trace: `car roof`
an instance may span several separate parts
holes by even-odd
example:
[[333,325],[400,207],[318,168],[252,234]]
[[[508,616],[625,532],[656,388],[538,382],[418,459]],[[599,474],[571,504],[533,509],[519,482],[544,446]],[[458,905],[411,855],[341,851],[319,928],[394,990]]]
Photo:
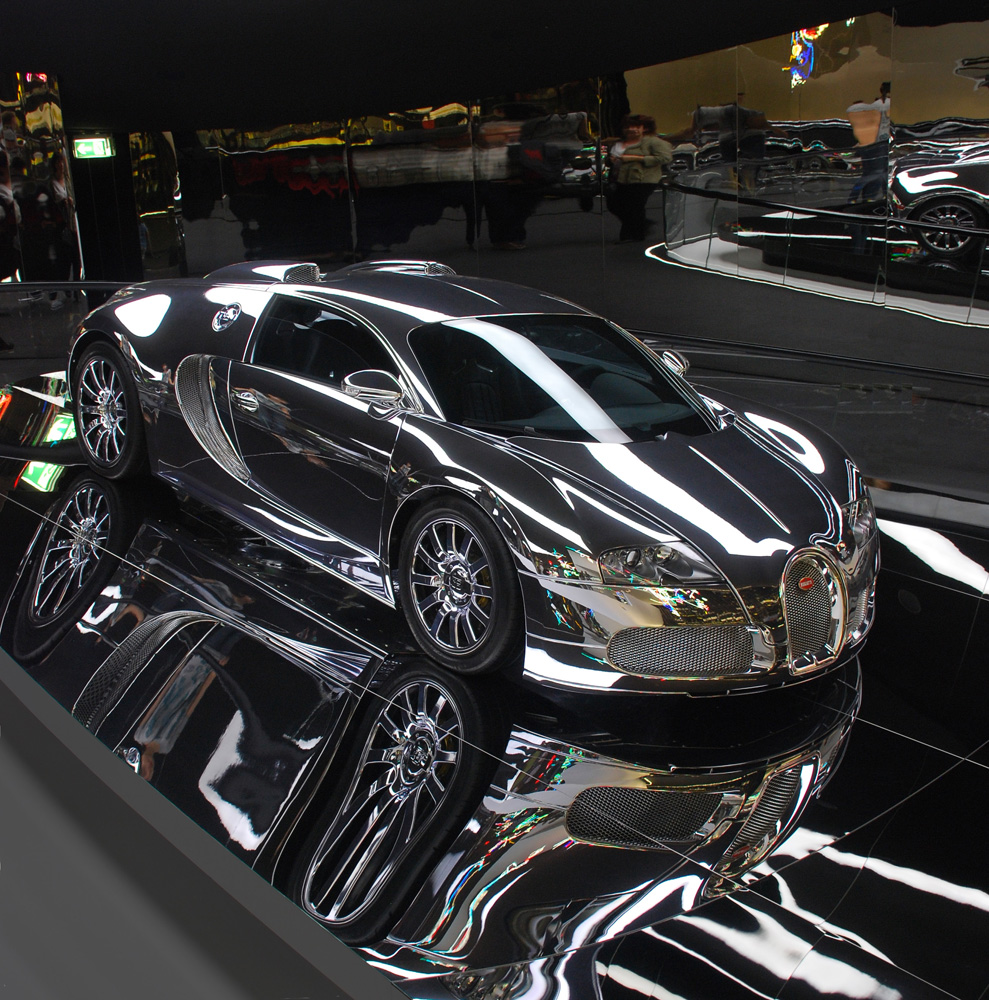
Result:
[[588,311],[562,298],[531,288],[502,281],[458,275],[433,275],[367,270],[344,273],[339,279],[328,275],[316,285],[293,286],[293,291],[337,302],[364,316],[388,336],[400,336],[423,324],[464,317],[540,313],[590,315]]

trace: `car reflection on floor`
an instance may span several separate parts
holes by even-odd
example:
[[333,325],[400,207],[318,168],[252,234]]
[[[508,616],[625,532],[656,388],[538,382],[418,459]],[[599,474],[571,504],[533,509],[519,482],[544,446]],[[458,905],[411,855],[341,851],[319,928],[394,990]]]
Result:
[[593,695],[557,702],[506,677],[464,679],[415,654],[398,614],[354,601],[353,592],[282,552],[148,483],[131,491],[86,473],[66,477],[28,546],[4,607],[0,641],[43,687],[145,780],[319,921],[396,976],[415,976],[528,961],[604,941],[682,912],[743,884],[744,873],[771,853],[830,777],[840,757],[859,702],[858,664],[794,688],[738,698],[647,698]]

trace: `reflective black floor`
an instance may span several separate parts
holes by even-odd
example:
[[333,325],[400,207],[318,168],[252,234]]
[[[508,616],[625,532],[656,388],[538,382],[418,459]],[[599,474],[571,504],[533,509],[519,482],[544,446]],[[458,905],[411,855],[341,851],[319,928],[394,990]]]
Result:
[[[972,386],[901,398],[882,373],[857,372],[856,384],[776,366],[774,381],[712,350],[695,356],[696,380],[788,404],[840,436],[873,479],[884,545],[876,624],[858,669],[828,675],[788,690],[730,698],[562,701],[504,679],[464,683],[414,656],[401,619],[151,482],[122,490],[70,465],[73,446],[57,404],[58,382],[19,372],[0,421],[0,441],[14,457],[0,461],[0,568],[5,596],[0,642],[20,667],[4,662],[0,748],[7,820],[0,842],[0,968],[12,997],[69,996],[44,953],[60,947],[98,995],[286,997],[387,994],[388,983],[354,978],[376,966],[412,997],[506,998],[731,997],[984,997],[989,989],[989,877],[981,860],[980,803],[987,786],[985,650],[989,636],[989,515],[984,402]],[[64,528],[88,518],[103,531],[90,551]],[[645,787],[664,797],[659,812],[641,808],[631,791]],[[58,555],[74,543],[78,569],[66,576]]]

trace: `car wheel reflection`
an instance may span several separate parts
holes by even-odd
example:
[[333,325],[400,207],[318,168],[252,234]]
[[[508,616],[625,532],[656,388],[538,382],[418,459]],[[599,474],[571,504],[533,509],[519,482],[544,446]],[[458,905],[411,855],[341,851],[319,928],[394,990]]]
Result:
[[947,198],[928,204],[916,215],[916,219],[922,224],[947,225],[956,229],[924,229],[919,232],[920,243],[931,253],[941,256],[956,256],[966,253],[975,243],[978,237],[974,234],[968,235],[956,231],[957,228],[968,229],[975,229],[984,227],[986,219],[981,210],[963,199]]
[[49,621],[60,615],[97,568],[107,539],[110,510],[106,493],[92,481],[77,489],[55,516],[35,577],[29,613],[32,622],[39,624]]
[[32,663],[46,655],[74,624],[99,593],[118,564],[118,556],[125,551],[134,534],[135,521],[124,496],[116,486],[87,473],[77,479],[48,513],[33,542],[13,590],[9,607],[19,609],[5,629],[10,628],[9,649],[21,663]]
[[353,774],[343,799],[330,803],[324,817],[303,855],[300,892],[303,908],[348,943],[364,943],[384,934],[410,894],[418,889],[451,836],[458,832],[489,780],[497,759],[482,748],[488,744],[490,727],[473,692],[459,679],[424,670],[407,673],[373,699],[372,708],[353,740],[356,750],[346,769]]
[[492,525],[488,524],[483,513],[472,510],[469,505],[451,498],[444,506],[426,508],[409,525],[403,545],[401,592],[406,616],[418,642],[443,664],[467,675],[489,672],[503,665],[521,644],[522,628],[519,611],[519,598],[510,557]]

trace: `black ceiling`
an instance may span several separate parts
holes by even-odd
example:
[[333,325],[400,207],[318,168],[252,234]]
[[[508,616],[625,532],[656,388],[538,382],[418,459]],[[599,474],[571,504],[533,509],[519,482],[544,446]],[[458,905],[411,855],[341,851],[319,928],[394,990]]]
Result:
[[[57,73],[67,128],[116,130],[215,127],[260,127],[277,123],[325,120],[503,94],[653,64],[890,7],[870,0],[793,0],[774,2],[708,0],[674,3],[661,0],[348,0],[331,4],[321,0],[98,0],[50,0],[41,6],[21,1],[19,9],[5,11],[2,28],[4,60],[9,69]],[[965,2],[950,5],[955,21]]]

